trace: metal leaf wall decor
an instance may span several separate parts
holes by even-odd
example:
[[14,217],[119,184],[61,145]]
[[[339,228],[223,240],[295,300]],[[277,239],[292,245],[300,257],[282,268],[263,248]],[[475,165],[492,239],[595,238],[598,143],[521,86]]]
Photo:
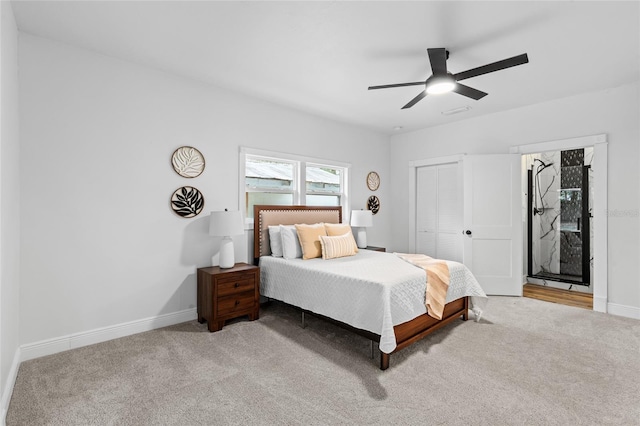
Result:
[[380,184],[380,177],[377,172],[373,171],[368,173],[366,180],[367,182],[367,186],[371,191],[375,191],[379,188]]
[[175,213],[184,218],[189,218],[197,216],[202,210],[204,206],[204,198],[202,194],[197,188],[186,186],[177,189],[172,195],[171,200],[171,206]]
[[188,146],[183,146],[174,151],[172,158],[172,164],[175,171],[181,176],[188,178],[193,178],[198,176],[203,172],[205,165],[205,161],[203,155],[195,148]]
[[380,201],[378,197],[373,195],[368,198],[367,202],[367,206],[368,210],[371,210],[373,215],[377,214],[380,208]]

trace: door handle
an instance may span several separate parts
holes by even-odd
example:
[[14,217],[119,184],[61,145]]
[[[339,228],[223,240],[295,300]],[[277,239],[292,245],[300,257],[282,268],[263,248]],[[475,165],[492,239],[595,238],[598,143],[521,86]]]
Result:
[[462,232],[464,233],[462,234],[471,235],[472,233],[472,231],[471,230],[467,230]]

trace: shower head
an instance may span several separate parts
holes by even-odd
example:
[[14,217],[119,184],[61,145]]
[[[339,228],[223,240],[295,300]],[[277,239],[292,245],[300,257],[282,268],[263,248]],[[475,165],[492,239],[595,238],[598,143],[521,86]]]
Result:
[[542,171],[543,170],[548,167],[552,166],[554,163],[552,162],[548,164],[539,159],[535,159],[534,162],[537,161],[542,165],[540,166],[538,172]]

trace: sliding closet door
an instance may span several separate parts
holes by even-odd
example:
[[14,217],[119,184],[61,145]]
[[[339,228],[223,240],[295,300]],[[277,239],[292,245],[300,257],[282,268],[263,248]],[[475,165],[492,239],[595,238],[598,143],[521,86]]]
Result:
[[462,191],[460,167],[458,163],[429,166],[416,168],[416,252],[440,259],[444,259],[462,262]]

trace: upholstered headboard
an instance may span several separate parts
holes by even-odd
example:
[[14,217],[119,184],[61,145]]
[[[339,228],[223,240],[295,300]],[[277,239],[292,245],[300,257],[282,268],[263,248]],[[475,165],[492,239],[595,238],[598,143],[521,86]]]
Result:
[[289,206],[267,205],[254,205],[254,264],[258,261],[259,257],[271,254],[270,244],[269,239],[268,226],[279,225],[308,224],[312,224],[321,222],[328,223],[341,223],[342,219],[342,206]]

